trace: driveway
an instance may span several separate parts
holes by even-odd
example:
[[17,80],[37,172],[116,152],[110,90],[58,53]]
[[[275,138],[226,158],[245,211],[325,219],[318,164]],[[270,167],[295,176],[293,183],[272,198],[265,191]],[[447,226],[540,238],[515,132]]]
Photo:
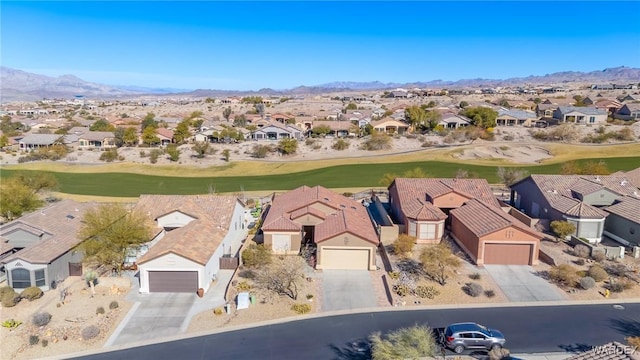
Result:
[[181,333],[181,327],[186,319],[189,312],[193,304],[197,297],[195,293],[156,293],[152,294],[139,294],[136,298],[136,302],[125,318],[114,332],[105,345],[106,346],[117,345],[149,340],[153,340],[169,336],[174,336]]
[[535,274],[536,271],[530,266],[520,265],[485,265],[485,269],[494,280],[505,295],[509,301],[517,302],[534,301],[549,301],[566,300],[564,293],[552,284]]
[[322,283],[322,311],[349,310],[359,308],[368,308],[377,306],[377,302],[369,272],[365,270],[325,270],[321,273]]

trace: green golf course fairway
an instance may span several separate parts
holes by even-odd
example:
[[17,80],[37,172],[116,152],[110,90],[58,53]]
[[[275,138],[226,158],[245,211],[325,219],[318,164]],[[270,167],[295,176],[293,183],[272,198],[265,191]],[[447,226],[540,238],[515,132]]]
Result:
[[[401,174],[408,170],[419,168],[432,177],[454,177],[457,170],[464,169],[470,173],[486,179],[491,183],[500,183],[497,174],[497,166],[466,165],[458,163],[434,161],[423,161],[419,162],[340,165],[295,173],[255,176],[194,177],[156,176],[127,173],[75,173],[51,172],[57,179],[60,185],[59,192],[71,194],[116,197],[136,197],[142,194],[202,194],[211,192],[222,193],[230,193],[243,191],[277,191],[293,189],[302,185],[314,186],[319,185],[330,188],[380,187],[379,181],[385,173]],[[640,157],[618,157],[602,159],[584,159],[576,161],[580,163],[604,160],[610,171],[629,170],[640,167]],[[518,167],[527,171],[531,174],[558,174],[563,163],[550,164]],[[17,171],[29,172],[34,170],[21,170],[1,169],[0,178],[9,177]]]

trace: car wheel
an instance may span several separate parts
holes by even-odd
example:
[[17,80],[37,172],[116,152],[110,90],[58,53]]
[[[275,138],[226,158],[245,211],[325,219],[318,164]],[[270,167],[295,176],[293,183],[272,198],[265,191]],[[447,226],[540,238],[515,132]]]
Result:
[[465,350],[464,346],[460,345],[458,345],[454,347],[453,350],[455,353],[460,354]]
[[502,348],[503,347],[499,344],[493,344],[491,347],[492,352],[494,350],[498,350]]

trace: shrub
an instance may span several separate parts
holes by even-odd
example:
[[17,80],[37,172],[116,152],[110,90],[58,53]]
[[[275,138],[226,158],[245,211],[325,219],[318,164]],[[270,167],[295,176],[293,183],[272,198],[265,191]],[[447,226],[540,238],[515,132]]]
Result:
[[391,148],[391,141],[392,141],[391,137],[383,133],[377,133],[379,134],[374,134],[367,140],[362,144],[362,149],[368,151],[385,150]]
[[260,145],[256,144],[258,145],[254,145],[251,152],[251,156],[255,158],[265,158],[271,150],[270,146],[264,145]]
[[255,267],[267,265],[271,262],[271,254],[270,250],[266,248],[263,244],[251,244],[243,251],[241,256],[242,260],[242,264],[247,267]]
[[630,346],[635,346],[636,348],[640,348],[640,336],[631,336],[631,337],[624,338]]
[[588,258],[591,252],[589,247],[585,245],[579,244],[574,247],[573,251],[573,255],[582,258]]
[[392,245],[393,247],[394,253],[398,255],[403,256],[411,252],[415,244],[415,237],[404,234],[401,234],[394,242]]
[[35,314],[34,314],[32,319],[32,323],[37,326],[43,326],[47,325],[50,321],[52,316],[50,313],[46,312],[39,312]]
[[86,341],[87,340],[93,339],[97,337],[100,333],[100,330],[98,326],[94,325],[90,325],[82,329],[81,334],[82,339]]
[[214,315],[222,315],[223,311],[224,310],[220,307],[213,309]]
[[14,319],[8,319],[10,320],[6,320],[2,323],[2,327],[8,328],[11,329],[16,328],[23,323]]
[[608,278],[608,273],[599,265],[594,265],[589,268],[586,275],[592,278],[597,282],[603,281]]
[[581,258],[579,259],[578,259],[574,261],[573,261],[576,265],[583,266],[585,264],[585,260]]
[[100,306],[98,308],[97,306],[96,313],[98,315],[105,314],[105,310],[104,307]]
[[32,287],[34,286],[24,289],[23,291],[20,295],[21,298],[30,300],[31,301],[41,298],[43,295],[43,291],[38,287]]
[[415,292],[418,297],[432,299],[439,295],[440,293],[435,287],[431,286],[417,286]]
[[291,309],[298,314],[305,314],[310,312],[311,310],[311,306],[308,304],[305,303],[301,304],[296,304],[292,305]]
[[238,283],[236,287],[238,291],[247,291],[251,289],[252,288],[250,284],[249,283],[245,281],[242,281]]
[[587,290],[593,288],[596,284],[595,280],[592,278],[587,276],[582,278],[581,278],[579,282],[580,282],[580,286],[585,290]]
[[393,286],[393,290],[397,295],[402,297],[406,296],[410,294],[410,289],[408,285],[404,284],[397,284]]
[[496,295],[494,290],[490,290],[492,289],[488,290],[487,290],[484,292],[485,296],[486,296],[490,298],[494,297]]
[[572,287],[575,285],[578,280],[577,270],[573,266],[566,264],[560,264],[562,265],[552,267],[549,273],[550,279],[556,283],[563,286]]
[[625,264],[621,264],[617,263],[607,267],[606,270],[607,273],[613,276],[620,277],[625,276],[628,271],[628,269]]
[[464,287],[464,291],[469,295],[473,297],[477,297],[481,295],[483,293],[483,289],[481,285],[477,283],[469,283]]
[[255,279],[256,277],[256,272],[250,269],[245,269],[238,272],[238,276],[242,278],[249,279]]
[[489,360],[504,360],[513,359],[510,355],[510,351],[507,349],[500,347],[496,347],[490,350],[488,354],[489,358]]
[[19,294],[17,294],[13,288],[7,286],[5,287],[0,288],[0,301],[2,302],[2,306],[7,308],[15,306],[20,300],[21,299]]
[[607,287],[611,292],[620,293],[624,291],[624,285],[620,282],[616,281],[616,282],[609,283]]
[[343,139],[338,139],[332,145],[332,149],[340,151],[348,149],[350,144],[349,142]]
[[314,295],[312,294],[307,294],[306,297],[308,300],[313,299]]
[[400,272],[396,271],[392,271],[388,273],[389,277],[394,280],[397,280],[400,276]]
[[479,273],[474,273],[470,275],[469,274],[469,278],[473,280],[480,280],[481,278],[481,274]]
[[39,336],[37,335],[30,335],[29,338],[29,345],[35,345],[39,343]]
[[102,152],[99,158],[99,160],[107,162],[111,162],[115,161],[118,157],[118,154],[116,149],[109,149],[109,150]]
[[118,302],[114,300],[115,301],[112,301],[109,305],[109,307],[111,310],[116,309],[119,307],[119,303]]
[[595,261],[600,263],[606,259],[606,256],[604,252],[594,252],[591,256],[591,258]]
[[43,339],[41,343],[42,347],[47,347],[48,345],[48,341],[47,339]]

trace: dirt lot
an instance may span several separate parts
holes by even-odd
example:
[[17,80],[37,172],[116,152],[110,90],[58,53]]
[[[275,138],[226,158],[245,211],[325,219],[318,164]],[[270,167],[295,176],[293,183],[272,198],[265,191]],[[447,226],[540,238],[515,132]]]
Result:
[[[132,304],[124,300],[124,296],[131,286],[129,279],[116,277],[109,277],[99,278],[99,284],[95,286],[96,295],[92,296],[91,291],[80,277],[68,277],[64,282],[58,285],[58,289],[45,292],[43,297],[33,301],[23,300],[14,307],[1,309],[1,321],[15,319],[24,323],[14,329],[0,328],[1,346],[0,359],[31,359],[82,351],[92,348],[102,347],[111,334],[129,310]],[[44,310],[52,315],[50,322],[46,326],[38,327],[31,323],[33,314]],[[90,325],[99,326],[100,332],[96,338],[86,341],[81,338],[81,330]],[[68,288],[68,294],[62,304],[60,301],[60,294],[59,289]],[[36,334],[39,338],[39,342],[34,345],[29,345],[29,337]],[[105,313],[100,315],[96,314],[98,307],[104,307]],[[118,307],[110,310],[110,303],[117,300]]]

